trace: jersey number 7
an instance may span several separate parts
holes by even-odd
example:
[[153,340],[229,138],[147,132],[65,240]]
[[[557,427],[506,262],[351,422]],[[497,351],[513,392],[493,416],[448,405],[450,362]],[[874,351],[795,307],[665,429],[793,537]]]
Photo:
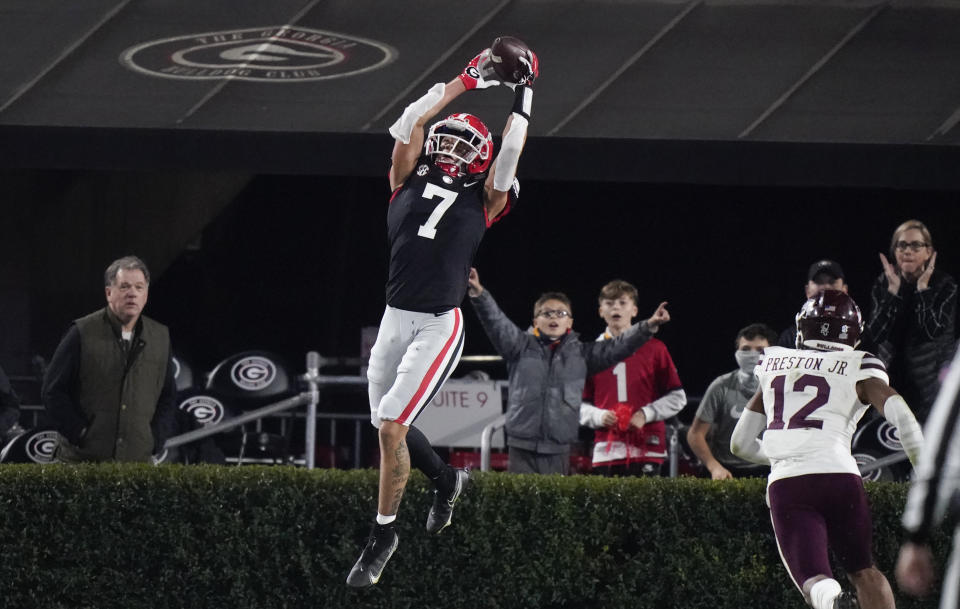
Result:
[[437,231],[436,227],[444,214],[452,205],[457,197],[458,193],[438,186],[428,182],[425,187],[422,197],[426,199],[433,199],[439,197],[441,200],[430,215],[425,223],[419,226],[418,231],[418,236],[430,239],[434,239]]
[[[795,381],[792,388],[792,392],[801,392],[808,387],[815,387],[817,391],[816,395],[793,415],[786,424],[786,429],[798,429],[803,428],[822,429],[824,420],[807,418],[812,412],[829,402],[830,388],[828,381],[824,377],[809,375],[803,375]],[[775,376],[771,383],[771,387],[774,391],[773,419],[766,429],[777,430],[784,429],[785,423],[783,418],[784,412],[786,375]]]

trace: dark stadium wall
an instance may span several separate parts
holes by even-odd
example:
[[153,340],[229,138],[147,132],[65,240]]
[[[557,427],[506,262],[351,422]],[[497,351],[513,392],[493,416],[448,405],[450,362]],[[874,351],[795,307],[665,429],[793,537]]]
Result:
[[[530,322],[532,301],[544,290],[565,290],[574,301],[575,329],[591,339],[604,328],[596,312],[596,294],[603,283],[618,276],[639,286],[641,315],[648,315],[662,299],[668,301],[673,320],[660,335],[670,348],[689,395],[700,395],[713,377],[735,367],[731,346],[737,329],[753,321],[769,322],[778,332],[788,326],[802,303],[806,269],[817,258],[830,257],[842,263],[854,297],[869,315],[869,287],[881,270],[877,252],[886,252],[893,227],[912,216],[929,223],[940,254],[938,268],[960,275],[960,252],[952,237],[960,218],[960,194],[952,192],[735,187],[524,181],[518,208],[488,231],[475,260],[481,279],[510,317],[523,326]],[[361,326],[377,326],[383,310],[387,259],[385,217],[389,193],[385,179],[260,176],[204,231],[200,248],[182,253],[153,287],[149,311],[171,326],[176,346],[202,370],[234,352],[252,348],[276,350],[300,369],[304,351],[313,349],[328,357],[359,355]],[[492,354],[491,345],[465,301],[466,354]]]
[[[386,178],[258,175],[192,172],[36,172],[5,173],[7,189],[0,241],[5,262],[0,284],[0,365],[23,371],[35,353],[48,359],[70,320],[104,303],[99,274],[111,259],[132,252],[144,257],[155,273],[147,313],[170,325],[175,347],[200,372],[233,353],[253,348],[277,351],[299,371],[307,349],[329,357],[360,355],[361,327],[377,325],[383,310],[387,259],[385,219],[389,196]],[[669,347],[689,395],[700,395],[713,377],[734,367],[731,340],[740,326],[764,320],[779,331],[788,326],[803,300],[806,267],[817,258],[830,257],[844,265],[854,298],[869,315],[869,287],[880,271],[878,252],[886,252],[892,228],[910,216],[929,224],[939,252],[938,268],[960,276],[960,250],[952,237],[960,218],[960,193],[898,190],[719,186],[523,180],[519,206],[488,232],[475,259],[482,281],[512,319],[524,326],[530,322],[532,301],[544,290],[563,290],[573,299],[576,330],[591,339],[604,328],[596,312],[596,293],[611,278],[628,279],[639,287],[641,316],[649,314],[661,300],[668,300],[673,320],[659,335]],[[493,349],[466,302],[467,354],[491,354]]]
[[202,172],[137,172],[9,171],[1,174],[5,187],[0,247],[4,262],[0,292],[0,364],[12,374],[26,374],[30,369],[30,358],[36,354],[48,359],[71,320],[104,304],[102,273],[110,261],[132,252],[144,258],[157,278],[161,277],[168,266],[199,235],[204,225],[235,197],[250,179],[246,174]]

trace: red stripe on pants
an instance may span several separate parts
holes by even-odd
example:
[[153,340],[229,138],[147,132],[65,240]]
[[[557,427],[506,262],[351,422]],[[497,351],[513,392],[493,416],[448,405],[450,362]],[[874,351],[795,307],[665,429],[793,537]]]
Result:
[[455,323],[453,331],[451,335],[446,342],[443,348],[431,365],[416,392],[411,400],[405,407],[401,414],[396,420],[397,423],[403,424],[407,419],[429,387],[431,382],[446,356],[459,333],[460,321],[460,310],[455,308]]

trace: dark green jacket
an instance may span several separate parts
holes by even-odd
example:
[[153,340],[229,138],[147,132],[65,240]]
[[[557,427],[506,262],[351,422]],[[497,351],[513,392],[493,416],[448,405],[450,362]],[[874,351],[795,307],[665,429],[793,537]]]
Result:
[[165,326],[144,316],[139,319],[128,350],[124,348],[119,320],[105,308],[75,321],[55,353],[45,376],[43,392],[44,404],[63,436],[58,457],[67,462],[116,460],[147,462],[169,434],[175,413],[175,388],[168,330]]

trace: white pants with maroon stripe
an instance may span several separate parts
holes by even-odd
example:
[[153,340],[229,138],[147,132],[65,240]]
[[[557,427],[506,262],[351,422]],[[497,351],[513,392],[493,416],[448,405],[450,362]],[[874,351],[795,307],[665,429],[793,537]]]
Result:
[[380,325],[376,341],[372,349],[368,369],[368,388],[373,425],[379,428],[382,420],[390,420],[409,426],[433,397],[453,371],[461,357],[464,339],[462,313],[458,307],[441,314],[412,312],[387,306]]

